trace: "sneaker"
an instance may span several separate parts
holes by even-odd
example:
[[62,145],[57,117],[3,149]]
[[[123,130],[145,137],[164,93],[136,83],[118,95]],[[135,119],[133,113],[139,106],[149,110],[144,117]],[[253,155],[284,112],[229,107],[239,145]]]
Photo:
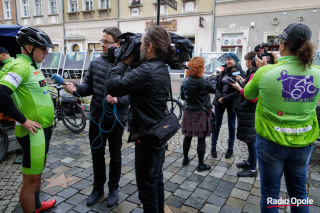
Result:
[[212,159],[213,158],[217,158],[217,154],[216,149],[212,149],[211,152]]
[[104,191],[93,190],[89,197],[88,196],[87,202],[87,206],[91,206],[97,203],[99,199],[104,193]]
[[38,212],[44,211],[53,207],[56,202],[56,201],[55,199],[51,199],[53,200],[45,201],[41,202],[41,207],[34,212],[36,213],[40,213]]
[[198,172],[207,171],[205,170],[210,170],[211,168],[211,166],[206,164],[202,164],[204,165],[198,165],[197,170]]
[[241,171],[237,173],[237,176],[240,177],[257,177],[257,171],[252,172],[250,169],[246,169],[246,170]]
[[186,158],[188,159],[184,158],[182,162],[182,166],[184,166],[188,165],[191,160],[190,158]]
[[249,163],[248,165],[247,161],[243,160],[243,162],[239,163],[236,164],[237,167],[242,169],[246,169],[244,170],[249,169]]
[[232,157],[233,153],[233,149],[228,149],[225,155],[225,158],[228,159]]
[[119,194],[119,190],[113,190],[109,192],[109,195],[107,199],[107,207],[112,207],[116,205],[118,201]]

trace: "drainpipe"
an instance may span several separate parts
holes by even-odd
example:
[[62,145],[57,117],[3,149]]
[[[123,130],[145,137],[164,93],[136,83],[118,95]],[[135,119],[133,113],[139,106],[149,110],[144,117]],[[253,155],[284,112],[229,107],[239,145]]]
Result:
[[18,25],[17,11],[17,7],[16,0],[14,0],[15,12],[16,24]]
[[65,55],[66,52],[66,48],[65,33],[65,19],[64,6],[64,2],[65,1],[61,0],[62,4],[62,9],[63,21],[62,19],[63,25],[63,51]]
[[212,19],[212,28],[211,43],[211,52],[213,52],[214,41],[215,21],[215,6],[216,2],[217,1],[213,0],[213,4]]
[[117,27],[119,30],[119,0],[117,0]]

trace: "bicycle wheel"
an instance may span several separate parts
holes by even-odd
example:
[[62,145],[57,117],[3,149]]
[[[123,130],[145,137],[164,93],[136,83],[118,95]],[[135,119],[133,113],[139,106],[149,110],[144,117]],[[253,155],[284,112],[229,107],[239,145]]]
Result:
[[[178,100],[173,98],[173,107],[175,107],[174,112],[174,113],[177,117],[179,121],[181,120],[182,116],[182,105]],[[170,112],[171,106],[171,98],[168,98],[167,102],[167,106],[166,113],[168,114]]]
[[0,125],[0,162],[2,162],[2,161],[6,155],[8,148],[9,142],[7,133],[1,124]]
[[63,115],[64,115],[62,120],[65,126],[71,131],[75,133],[79,133],[79,132],[83,131],[86,125],[86,118],[84,113],[82,109],[79,104],[76,103],[74,106],[75,106],[73,115],[67,116],[65,112],[63,110]]

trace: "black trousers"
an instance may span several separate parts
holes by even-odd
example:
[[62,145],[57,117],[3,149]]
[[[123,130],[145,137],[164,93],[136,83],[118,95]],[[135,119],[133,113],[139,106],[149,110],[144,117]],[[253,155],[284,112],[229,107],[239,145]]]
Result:
[[[94,123],[90,120],[89,133],[89,137],[92,156],[93,167],[94,179],[94,190],[98,190],[100,191],[104,189],[104,185],[106,181],[106,177],[105,152],[106,140],[108,140],[110,157],[110,162],[109,177],[108,186],[110,191],[115,190],[119,188],[119,184],[121,173],[121,157],[122,137],[124,128],[117,122],[111,132],[105,133],[102,132],[102,142],[101,140],[101,136],[97,137],[99,134],[99,127]],[[113,125],[113,122],[106,122],[101,125],[102,130],[107,131],[111,129]],[[92,144],[93,140],[95,142]]]
[[163,174],[162,170],[165,157],[165,147],[161,148],[156,148],[152,146],[152,142],[148,141],[141,140],[140,143],[138,142],[135,143],[135,161],[136,177],[137,185],[139,193],[138,196],[143,205],[144,211],[146,213],[164,213],[164,193]]

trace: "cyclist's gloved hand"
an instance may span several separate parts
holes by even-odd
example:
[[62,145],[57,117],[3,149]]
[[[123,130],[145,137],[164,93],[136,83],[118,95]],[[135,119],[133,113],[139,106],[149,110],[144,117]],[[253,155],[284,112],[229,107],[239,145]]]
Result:
[[72,83],[70,82],[65,82],[65,85],[63,87],[67,93],[72,94],[73,94],[73,92],[77,90],[76,86]]
[[38,129],[42,129],[40,124],[31,120],[28,119],[21,125],[25,128],[30,131],[33,136],[34,134],[34,132],[32,131],[38,132],[37,128]]

